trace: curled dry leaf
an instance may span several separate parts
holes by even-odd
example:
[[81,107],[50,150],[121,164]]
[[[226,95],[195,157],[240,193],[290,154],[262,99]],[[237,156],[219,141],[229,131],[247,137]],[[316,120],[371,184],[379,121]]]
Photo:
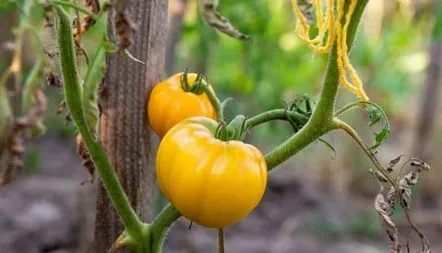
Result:
[[391,216],[396,207],[398,196],[394,187],[392,185],[387,193],[387,201],[390,207],[390,211],[389,215]]
[[374,206],[379,216],[380,221],[388,236],[390,241],[390,253],[400,253],[401,251],[399,242],[398,231],[397,227],[395,225],[391,219],[389,209],[390,209],[389,205],[385,200],[382,194],[379,193],[376,197],[375,200]]
[[409,164],[410,164],[410,166],[416,169],[417,169],[418,172],[421,172],[422,170],[429,171],[431,168],[428,164],[421,160],[416,158],[412,158]]
[[[422,247],[420,253],[424,253],[431,252],[431,250],[429,242],[425,236],[413,222],[410,214],[412,198],[412,186],[417,184],[421,171],[430,171],[430,166],[420,159],[409,157],[401,166],[393,176],[398,185],[395,188],[392,184],[386,194],[387,198],[386,203],[383,196],[381,193],[376,197],[375,204],[376,209],[380,217],[382,223],[390,239],[390,252],[401,252],[400,247],[397,241],[398,235],[397,230],[390,218],[398,202],[404,211],[404,212],[411,229],[418,235],[421,240]],[[397,165],[405,155],[401,155],[391,160],[387,169],[388,173],[392,173]],[[378,175],[372,170],[370,170],[377,178],[379,182],[384,183],[383,178]],[[410,242],[408,238],[406,245],[407,252],[410,252]],[[411,168],[411,172],[409,169],[408,173],[404,174],[405,169],[408,164]]]
[[82,165],[87,171],[89,176],[87,182],[92,183],[94,182],[95,178],[95,165],[92,159],[81,135],[82,134],[78,134],[76,138],[76,142],[77,154],[81,157],[82,161]]
[[46,110],[47,100],[45,95],[42,89],[36,88],[34,92],[35,103],[30,109],[27,115],[19,118],[13,122],[2,144],[3,151],[0,163],[0,186],[8,185],[12,179],[12,174],[14,171],[23,167],[23,154],[25,150],[23,143],[22,133],[24,130],[36,127],[43,118]]
[[380,183],[385,183],[389,181],[379,172],[377,171],[372,170],[374,169],[369,169],[369,173],[370,171],[377,179]]
[[202,14],[204,19],[208,24],[216,29],[221,32],[233,38],[241,40],[246,40],[250,41],[251,37],[238,31],[229,21],[228,19],[223,16],[216,10],[219,2],[218,0],[200,0]]

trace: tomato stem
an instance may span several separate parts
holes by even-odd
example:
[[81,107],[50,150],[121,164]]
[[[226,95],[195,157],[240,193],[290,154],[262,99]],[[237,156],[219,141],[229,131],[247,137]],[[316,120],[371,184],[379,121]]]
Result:
[[223,107],[220,101],[216,95],[213,89],[208,85],[203,85],[202,87],[207,96],[208,96],[209,100],[214,108],[216,113],[216,117],[218,122],[224,121],[224,112]]
[[224,253],[224,233],[222,228],[218,229],[218,253]]
[[[319,100],[317,106],[313,112],[312,116],[308,122],[295,134],[287,140],[271,151],[266,156],[267,168],[270,170],[274,168],[291,157],[321,136],[334,128],[332,122],[333,124],[336,96],[338,91],[339,79],[339,72],[337,64],[337,48],[335,44],[329,56],[327,69]],[[347,43],[349,50],[351,49],[359,23],[361,17],[364,9],[368,2],[368,0],[359,0],[351,18],[347,33]],[[346,1],[346,9],[348,8],[348,4]]]
[[378,172],[380,172],[389,182],[399,193],[399,186],[398,186],[396,181],[391,175],[381,164],[375,156],[355,130],[349,125],[345,122],[336,118],[333,120],[333,124],[335,129],[339,129],[344,131],[353,139],[364,152],[372,162],[376,168]]
[[117,212],[120,217],[129,237],[135,241],[138,248],[144,249],[145,243],[143,233],[143,224],[132,207],[123,189],[104,149],[100,142],[93,137],[88,126],[84,110],[84,102],[82,98],[82,91],[77,70],[76,61],[71,24],[71,21],[67,13],[60,6],[54,6],[55,14],[55,27],[57,40],[60,53],[60,63],[64,84],[65,98],[67,106],[77,127],[83,138],[90,154],[100,175],[101,180]]
[[152,248],[152,253],[160,253],[162,248],[163,243],[168,230],[173,223],[173,222],[177,220],[181,215],[177,209],[172,205],[168,204],[154,220],[150,228]]
[[250,118],[246,120],[245,127],[247,129],[249,129],[264,123],[275,120],[283,120],[288,121],[293,120],[303,125],[308,121],[309,117],[298,112],[286,110],[284,109],[276,109],[261,113]]

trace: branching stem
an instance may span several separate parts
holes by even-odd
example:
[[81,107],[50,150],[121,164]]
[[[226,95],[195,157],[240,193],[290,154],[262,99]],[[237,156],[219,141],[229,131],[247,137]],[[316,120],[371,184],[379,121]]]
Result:
[[246,120],[245,127],[247,129],[249,129],[264,123],[274,120],[288,120],[288,117],[297,121],[305,123],[310,119],[306,116],[300,113],[283,109],[274,109],[276,110],[272,110],[265,112],[261,113]]
[[340,129],[346,132],[358,145],[364,152],[372,162],[376,168],[389,182],[397,191],[399,191],[399,187],[395,179],[387,171],[381,164],[372,152],[367,146],[362,139],[354,129],[349,125],[343,121],[336,118],[333,120],[333,124],[335,128],[336,129]]

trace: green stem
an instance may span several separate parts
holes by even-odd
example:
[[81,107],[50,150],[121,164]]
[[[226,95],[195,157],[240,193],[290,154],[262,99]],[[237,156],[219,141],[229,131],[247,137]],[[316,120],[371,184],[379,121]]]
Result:
[[58,5],[67,7],[72,8],[89,16],[95,21],[99,19],[99,16],[95,15],[94,13],[83,7],[75,4],[71,2],[56,0],[52,0],[49,2],[55,5]]
[[336,117],[352,108],[353,108],[362,104],[367,104],[371,105],[375,107],[380,111],[382,112],[384,118],[387,118],[387,116],[381,107],[375,103],[370,101],[364,101],[360,100],[362,101],[356,101],[349,104],[348,104],[342,108],[337,111],[336,110],[335,117]]
[[246,120],[245,127],[247,129],[249,129],[272,120],[288,120],[287,116],[297,120],[298,121],[306,123],[307,122],[309,118],[308,117],[297,112],[285,110],[286,109],[275,109],[265,112],[261,113],[250,118]]
[[64,10],[58,6],[54,6],[56,16],[55,25],[58,45],[60,52],[60,59],[66,99],[66,103],[73,118],[85,142],[89,152],[101,177],[104,186],[118,214],[121,218],[128,235],[138,243],[143,243],[143,225],[133,209],[112,167],[105,151],[100,142],[94,140],[89,130],[85,117],[82,96],[82,92],[77,71],[71,24],[70,18]]
[[[324,134],[332,129],[331,124],[333,119],[335,103],[339,84],[339,73],[337,65],[337,54],[336,43],[329,56],[327,69],[319,100],[316,108],[313,113],[311,118],[303,128],[279,146],[266,155],[267,168],[270,170],[285,161]],[[348,30],[347,44],[350,51],[352,46],[360,19],[368,0],[359,0],[349,25]]]
[[222,104],[216,95],[214,91],[211,87],[207,85],[203,85],[204,92],[205,92],[215,110],[217,119],[219,121],[224,121],[224,115],[223,108]]
[[349,125],[345,122],[336,118],[333,121],[334,129],[340,129],[346,132],[353,139],[364,152],[372,162],[376,168],[389,182],[397,191],[399,188],[396,181],[386,169],[385,169],[374,155],[367,146],[362,139],[354,129]]
[[152,246],[152,253],[161,253],[163,243],[168,230],[174,221],[176,221],[181,215],[177,209],[172,205],[168,204],[153,222],[151,226]]

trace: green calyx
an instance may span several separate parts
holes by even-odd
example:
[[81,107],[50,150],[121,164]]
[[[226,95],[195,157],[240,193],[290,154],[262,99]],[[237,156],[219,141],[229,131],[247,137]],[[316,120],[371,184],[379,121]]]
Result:
[[188,72],[186,69],[185,71],[180,77],[181,88],[186,92],[190,92],[199,95],[203,94],[207,88],[207,83],[204,79],[202,75],[198,73],[196,78],[194,82],[190,85],[188,78]]
[[210,101],[216,113],[217,120],[220,122],[224,120],[223,106],[212,88],[209,86],[207,82],[201,74],[197,74],[195,81],[189,85],[188,74],[187,68],[180,77],[181,88],[186,92],[190,92],[199,95],[205,93]]
[[246,119],[244,115],[238,115],[227,125],[223,122],[219,123],[215,131],[215,138],[224,141],[237,140],[242,141],[244,138],[247,131],[246,126]]

